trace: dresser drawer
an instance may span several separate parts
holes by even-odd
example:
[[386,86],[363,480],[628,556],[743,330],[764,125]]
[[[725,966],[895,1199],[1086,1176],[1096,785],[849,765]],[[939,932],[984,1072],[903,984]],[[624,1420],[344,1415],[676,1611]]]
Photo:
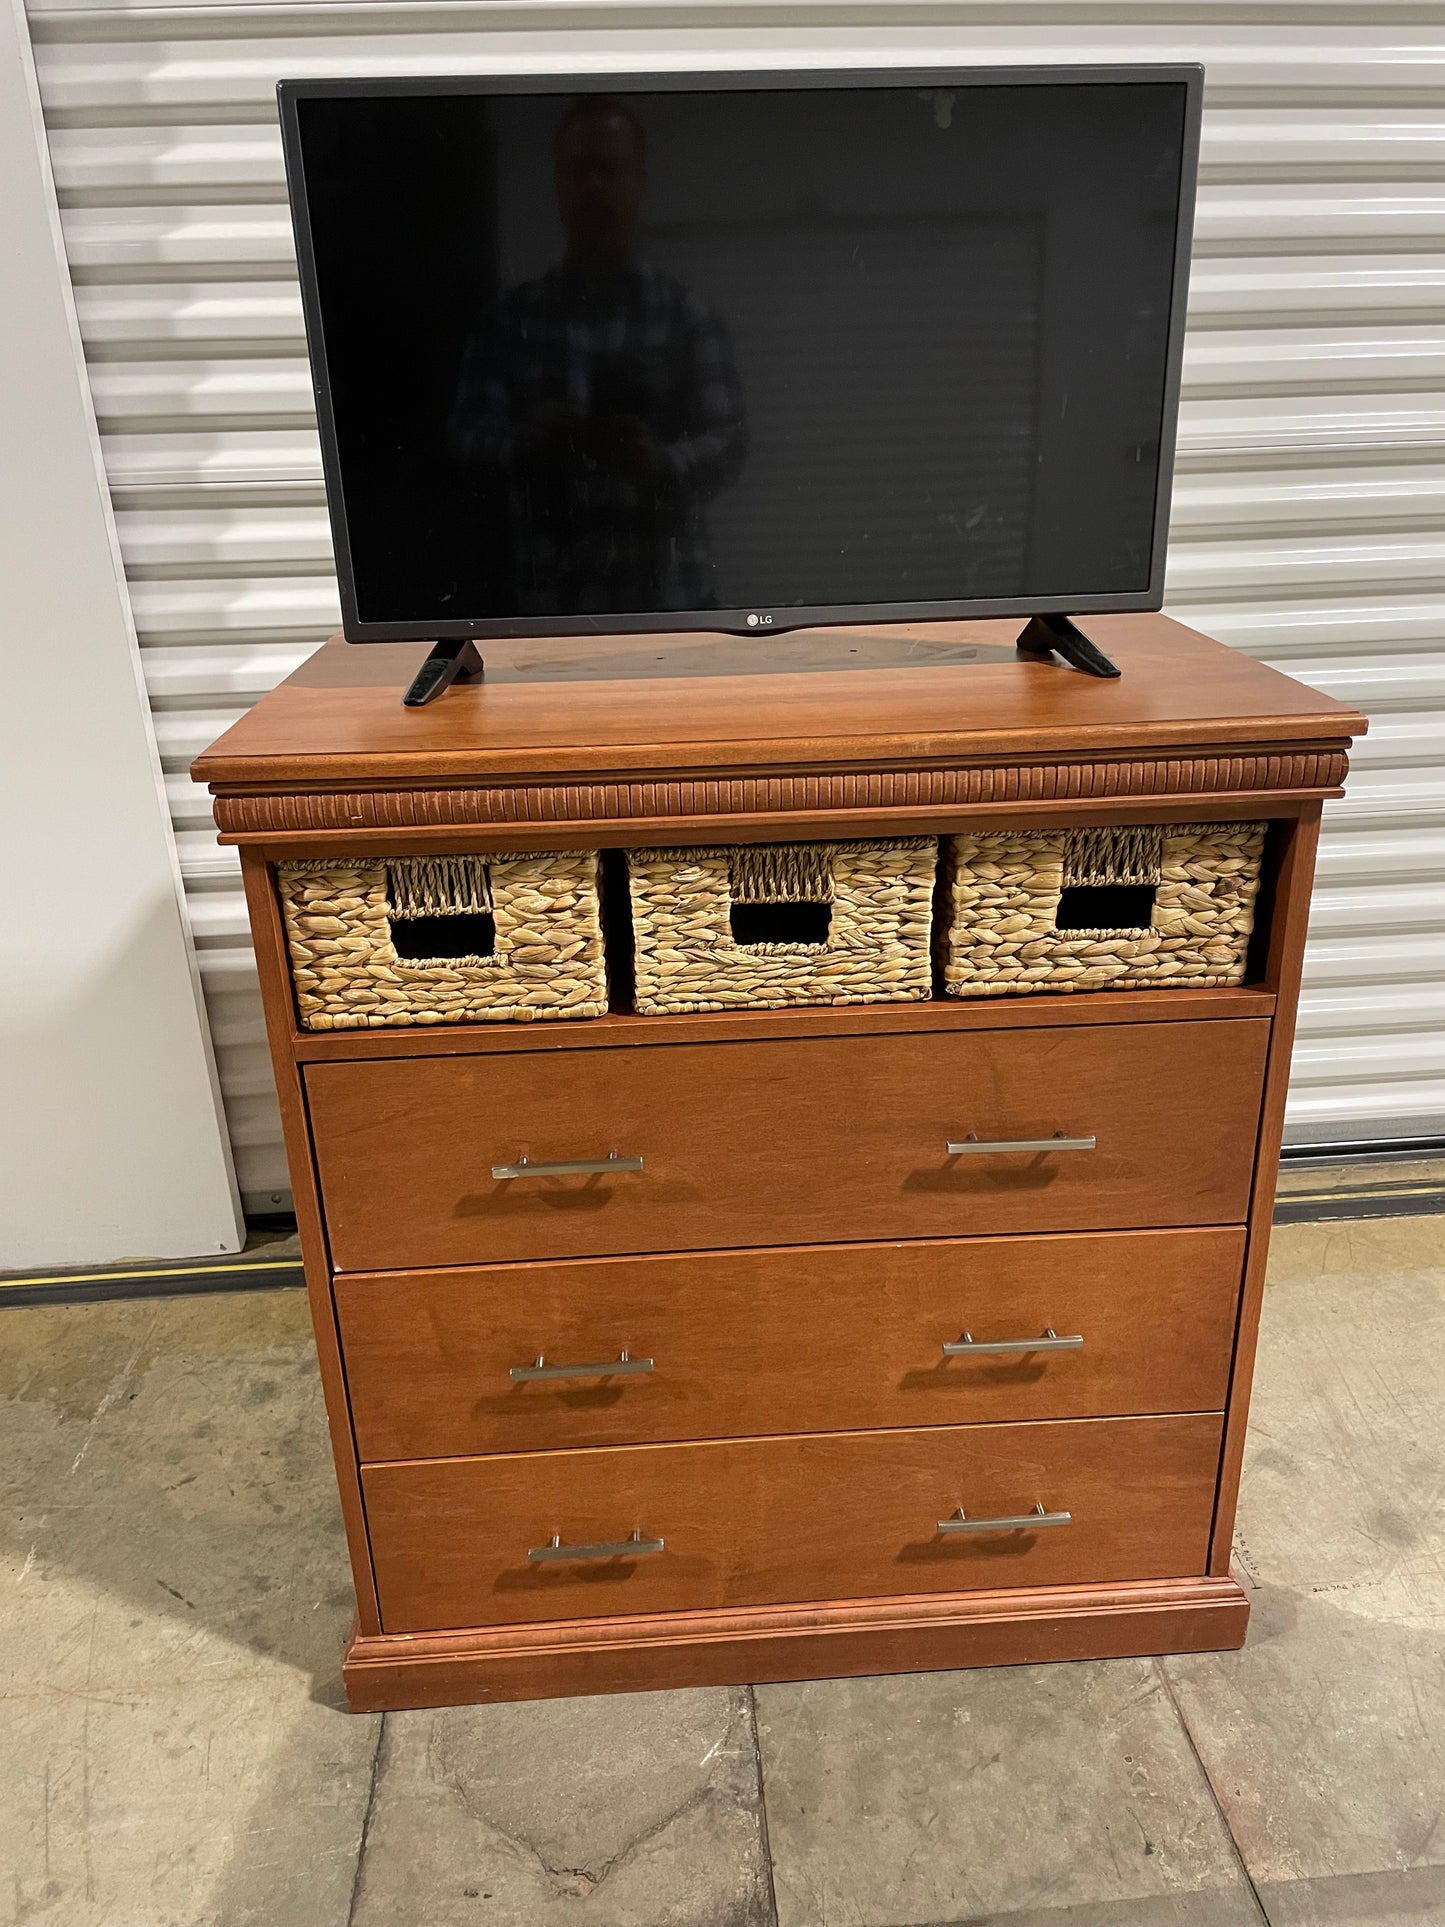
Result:
[[[1202,1573],[1211,1521],[1221,1424],[1215,1415],[800,1436],[379,1465],[362,1473],[383,1624],[390,1631],[996,1588],[1118,1582]],[[940,1532],[961,1507],[972,1521],[1021,1519],[1039,1506],[1069,1522]],[[661,1550],[607,1553],[634,1535]]]
[[[1217,1410],[1225,1401],[1244,1242],[1243,1230],[1229,1228],[691,1254],[338,1279],[335,1290],[358,1451],[366,1461],[791,1432]],[[944,1354],[967,1332],[976,1345],[1013,1348]]]
[[[325,1063],[307,1068],[306,1084],[332,1251],[338,1270],[372,1270],[639,1252],[839,1241],[1240,1222],[1247,1207],[1268,1022],[1251,1019],[581,1049]],[[950,1144],[1048,1140],[1057,1134],[1096,1141],[1094,1149],[949,1151]],[[605,1161],[613,1151],[642,1167],[552,1176],[521,1165]]]

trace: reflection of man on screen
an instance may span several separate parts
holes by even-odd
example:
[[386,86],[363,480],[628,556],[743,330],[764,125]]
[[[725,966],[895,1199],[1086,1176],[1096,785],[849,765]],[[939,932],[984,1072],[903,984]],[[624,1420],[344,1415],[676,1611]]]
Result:
[[737,376],[722,325],[692,293],[635,258],[646,163],[642,127],[626,104],[607,96],[583,96],[563,115],[554,140],[555,187],[567,248],[561,265],[504,293],[466,348],[453,420],[453,443],[461,459],[501,474],[509,503],[512,586],[519,614],[598,614],[709,606],[714,600],[702,505],[737,476],[746,452],[746,430]]

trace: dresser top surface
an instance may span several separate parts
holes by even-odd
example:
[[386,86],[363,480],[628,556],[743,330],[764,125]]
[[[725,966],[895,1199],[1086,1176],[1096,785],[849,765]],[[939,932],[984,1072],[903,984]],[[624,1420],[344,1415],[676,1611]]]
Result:
[[1366,726],[1351,708],[1159,614],[1084,617],[1079,624],[1120,666],[1119,681],[1099,681],[1054,662],[1023,659],[1014,651],[1021,620],[809,628],[770,638],[685,634],[481,643],[486,680],[452,687],[426,708],[405,709],[400,697],[427,652],[425,643],[351,645],[333,638],[198,758],[192,774],[218,787],[262,788],[315,781],[356,783],[657,770],[715,775],[719,770],[991,760],[1043,753],[1067,755],[1241,744],[1344,743]]

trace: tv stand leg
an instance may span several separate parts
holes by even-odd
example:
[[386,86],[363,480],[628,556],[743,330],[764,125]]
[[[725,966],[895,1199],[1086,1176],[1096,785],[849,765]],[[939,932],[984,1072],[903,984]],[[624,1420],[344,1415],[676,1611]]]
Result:
[[1104,679],[1118,678],[1121,673],[1117,666],[1095,646],[1067,615],[1035,615],[1018,638],[1016,646],[1020,654],[1040,660],[1055,654],[1076,670]]
[[404,706],[421,706],[433,700],[454,682],[473,682],[483,678],[484,663],[473,642],[468,639],[437,641],[402,698]]

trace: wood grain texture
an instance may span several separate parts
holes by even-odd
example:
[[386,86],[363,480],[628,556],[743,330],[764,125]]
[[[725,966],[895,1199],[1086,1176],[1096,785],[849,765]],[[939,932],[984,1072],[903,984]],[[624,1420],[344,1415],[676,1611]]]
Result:
[[[363,1476],[383,1627],[394,1632],[635,1612],[692,1610],[997,1586],[1091,1584],[1204,1574],[1221,1429],[1218,1415],[1191,1416],[813,1435],[395,1463],[364,1467]],[[527,1553],[559,1535],[564,1545],[624,1541],[634,1529],[666,1542],[660,1554],[589,1561],[531,1562]],[[961,1508],[979,1518],[1025,1514],[1038,1503],[1073,1514],[1069,1525],[943,1535],[937,1525]]]
[[[336,1279],[335,1292],[358,1448],[364,1460],[440,1457],[776,1433],[1221,1410],[1227,1386],[1244,1244],[1242,1228],[711,1253]],[[1040,1337],[1049,1328],[1085,1339],[1078,1349],[945,1358],[941,1349],[967,1329],[977,1341]],[[654,1367],[644,1374],[513,1382],[508,1373],[542,1355],[554,1365],[616,1361],[624,1350]]]
[[192,766],[198,781],[275,792],[323,782],[360,795],[394,782],[432,792],[472,778],[541,779],[709,780],[763,770],[814,778],[837,770],[944,770],[979,758],[996,767],[1206,746],[1233,755],[1284,754],[1297,744],[1340,749],[1365,726],[1355,711],[1158,614],[1090,618],[1088,627],[1124,673],[1106,683],[1015,654],[1016,621],[877,626],[806,631],[769,641],[690,635],[487,644],[487,678],[418,711],[401,707],[400,694],[426,652],[426,644],[327,645],[256,706]]
[[1006,1589],[709,1613],[606,1618],[429,1635],[354,1636],[342,1669],[351,1709],[363,1712],[598,1693],[695,1687],[1229,1649],[1244,1643],[1249,1603],[1238,1583],[1227,1577],[1138,1582],[1119,1586]]
[[454,828],[524,831],[538,825],[604,825],[613,832],[630,823],[711,824],[726,832],[730,818],[836,820],[841,811],[928,820],[931,813],[974,809],[1029,808],[1054,803],[1170,799],[1266,792],[1295,797],[1338,794],[1347,768],[1347,755],[1336,747],[1163,758],[1121,757],[929,769],[667,780],[362,790],[311,789],[285,794],[218,794],[215,817],[226,838],[251,839],[289,832],[366,835],[379,831]]
[[1269,1249],[1293,1043],[1321,813],[1317,808],[1306,816],[1276,828],[1274,857],[1275,885],[1264,976],[1279,999],[1264,1078],[1257,1159],[1249,1212],[1247,1256],[1232,1369],[1210,1561],[1211,1573],[1228,1573]]
[[[489,645],[487,680],[417,712],[399,702],[426,645],[324,648],[195,764],[243,861],[360,1615],[344,1675],[357,1708],[1225,1647],[1242,1641],[1248,1609],[1228,1563],[1320,798],[1339,789],[1357,713],[1158,615],[1087,621],[1125,674],[1108,684],[1015,656],[1016,622],[851,627],[758,641],[691,635]],[[589,1025],[299,1036],[268,865],[281,858],[941,834],[973,827],[1244,819],[1271,818],[1269,929],[1245,988],[940,1005],[595,1020]],[[908,1383],[912,1325],[951,1314],[955,1283],[987,1297],[991,1316],[1055,1322],[1060,1292],[1094,1344],[969,1386],[970,1418],[922,1424],[913,1403],[963,1386]],[[644,1435],[637,1384],[515,1403],[475,1385],[522,1347],[609,1342],[640,1319],[660,1365]],[[927,1527],[967,1496],[991,1501],[1025,1476],[1068,1478],[1080,1523],[1058,1544],[927,1543]],[[624,1535],[653,1506],[668,1508],[663,1574],[528,1567],[526,1540],[578,1527],[612,1528],[620,1500]],[[643,1152],[644,1177],[514,1191],[490,1180],[490,1163],[592,1151]],[[946,1161],[945,1137],[1043,1134],[1097,1130],[1092,1155]],[[1218,1400],[1228,1352],[1228,1421],[1206,1415],[1104,1417],[1104,1407]],[[367,1451],[451,1456],[385,1459],[361,1480],[337,1320],[343,1320]],[[396,1609],[447,1631],[382,1632],[367,1523]],[[1248,1211],[1248,1248],[1238,1294],[1239,1224]]]
[[242,867],[290,1176],[340,1502],[363,1634],[381,1629],[331,1286],[331,1267],[314,1165],[301,1076],[287,1048],[296,1018],[279,903],[267,865],[245,854]]
[[586,849],[760,841],[840,839],[948,833],[974,828],[1103,824],[1109,822],[1207,821],[1293,814],[1323,798],[1343,793],[1338,790],[1213,792],[1203,797],[1156,796],[1068,803],[1059,801],[905,809],[862,809],[824,813],[759,813],[726,817],[664,818],[531,824],[311,831],[277,830],[222,834],[220,842],[262,848],[272,857],[315,860],[344,848],[346,860],[397,854],[487,854],[514,849],[520,840],[554,849]]
[[766,1011],[741,1011],[643,1017],[620,1011],[572,1028],[511,1025],[484,1031],[475,1026],[439,1026],[405,1033],[295,1034],[291,1043],[298,1060],[320,1063],[365,1059],[591,1049],[628,1049],[654,1045],[932,1032],[962,1032],[1116,1024],[1269,1018],[1275,1010],[1275,995],[1259,985],[1192,990],[1187,987],[1044,996],[1023,1000],[963,1001],[940,997],[909,1004]]
[[[1243,1019],[1231,1024],[1172,1024],[797,1040],[539,1056],[385,1060],[307,1065],[305,1077],[335,1263],[347,1271],[740,1246],[1242,1222],[1247,1207],[1268,1024]],[[584,1177],[493,1179],[491,1167],[516,1161],[604,1159],[613,1151],[643,1158],[642,1171]],[[948,1141],[1038,1139],[1061,1131],[1098,1136],[1094,1151],[948,1156]]]

